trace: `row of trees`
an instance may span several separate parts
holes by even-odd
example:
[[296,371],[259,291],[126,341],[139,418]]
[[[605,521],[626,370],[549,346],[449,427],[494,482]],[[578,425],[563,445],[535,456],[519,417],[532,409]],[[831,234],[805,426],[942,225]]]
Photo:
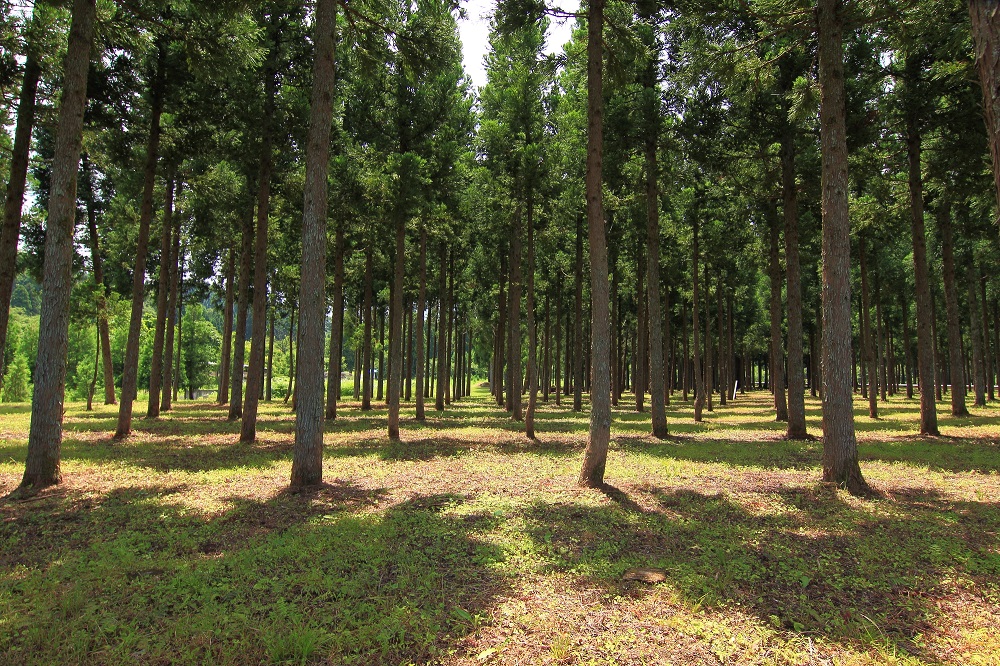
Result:
[[[667,436],[666,406],[676,393],[694,400],[694,419],[727,402],[734,389],[766,385],[789,438],[806,438],[805,385],[823,399],[824,478],[865,493],[854,436],[853,393],[863,392],[877,417],[877,397],[904,385],[921,399],[921,432],[935,435],[937,403],[948,391],[953,413],[964,413],[966,379],[984,400],[992,390],[998,352],[997,291],[987,267],[996,259],[995,196],[990,184],[990,117],[993,17],[979,2],[870,5],[863,3],[633,3],[592,0],[575,16],[576,28],[561,57],[546,55],[548,19],[566,12],[534,2],[503,0],[492,17],[486,86],[473,92],[462,68],[455,7],[439,0],[387,3],[294,2],[124,5],[99,16],[94,2],[75,0],[71,14],[41,1],[28,19],[6,12],[5,37],[27,60],[10,64],[3,85],[19,92],[3,251],[22,243],[21,265],[42,275],[42,299],[25,488],[57,482],[71,300],[87,280],[110,400],[116,383],[107,312],[119,294],[132,301],[121,369],[118,438],[129,435],[138,387],[144,304],[154,311],[146,417],[170,408],[176,322],[189,289],[212,291],[222,311],[218,393],[246,442],[255,440],[259,399],[268,398],[276,328],[287,318],[297,420],[293,486],[321,480],[323,422],[336,418],[344,359],[349,359],[363,410],[385,390],[389,437],[398,439],[403,402],[412,396],[417,421],[432,394],[436,410],[469,393],[473,375],[486,376],[496,400],[534,438],[537,402],[571,396],[578,411],[589,393],[591,426],[580,483],[603,484],[613,405],[631,391],[637,411],[650,410],[652,435]],[[20,208],[32,145],[39,157],[31,166],[36,202],[21,231]]]

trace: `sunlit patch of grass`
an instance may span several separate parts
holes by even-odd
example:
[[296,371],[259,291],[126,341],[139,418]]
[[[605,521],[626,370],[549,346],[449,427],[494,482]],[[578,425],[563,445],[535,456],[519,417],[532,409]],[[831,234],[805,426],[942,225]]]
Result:
[[[855,408],[862,468],[881,496],[861,499],[820,483],[821,441],[784,441],[784,426],[771,417],[769,393],[747,393],[693,423],[692,406],[675,396],[668,410],[671,436],[662,442],[649,435],[649,417],[626,400],[615,410],[605,491],[578,488],[575,482],[587,436],[588,412],[540,402],[533,442],[480,387],[439,414],[429,402],[425,424],[412,419],[412,404],[404,405],[401,443],[386,439],[384,404],[366,413],[348,399],[325,431],[325,487],[296,495],[287,492],[295,420],[286,403],[262,403],[256,443],[239,443],[239,426],[208,401],[184,402],[158,420],[135,419],[133,437],[114,443],[115,406],[67,407],[62,485],[28,500],[0,502],[0,663],[338,663],[686,663],[997,664],[1000,597],[1000,411],[993,404],[959,420],[940,413],[942,438],[916,437],[918,403],[892,396],[874,422],[859,397]],[[30,413],[24,404],[0,407],[0,495],[16,487],[23,466]],[[635,566],[661,569],[667,580],[654,586],[622,580]],[[807,399],[809,433],[820,437],[819,401]]]

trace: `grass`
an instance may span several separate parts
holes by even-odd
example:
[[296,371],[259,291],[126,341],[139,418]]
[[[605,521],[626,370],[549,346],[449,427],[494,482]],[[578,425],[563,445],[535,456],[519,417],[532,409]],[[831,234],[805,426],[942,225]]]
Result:
[[[1000,664],[1000,409],[991,405],[959,420],[940,413],[942,438],[915,437],[918,403],[892,397],[874,422],[859,399],[857,422],[863,471],[881,496],[862,500],[819,482],[820,442],[787,442],[769,415],[767,393],[746,394],[695,425],[689,405],[676,400],[669,413],[672,438],[661,442],[648,436],[648,414],[617,410],[605,491],[576,488],[587,417],[550,404],[539,409],[537,442],[530,442],[479,390],[440,415],[429,409],[426,426],[404,419],[402,443],[390,443],[384,435],[385,409],[364,412],[347,402],[336,424],[327,424],[324,487],[298,494],[287,493],[294,419],[282,403],[263,405],[256,444],[241,444],[224,410],[204,402],[186,403],[157,421],[136,420],[136,434],[125,443],[112,442],[115,408],[68,406],[63,457],[64,483],[26,501],[0,500],[0,664],[652,664]],[[23,469],[29,413],[25,405],[0,406],[0,496],[14,490]],[[666,581],[653,585],[622,579],[628,568],[663,569]],[[809,432],[819,436],[819,404],[808,400]]]

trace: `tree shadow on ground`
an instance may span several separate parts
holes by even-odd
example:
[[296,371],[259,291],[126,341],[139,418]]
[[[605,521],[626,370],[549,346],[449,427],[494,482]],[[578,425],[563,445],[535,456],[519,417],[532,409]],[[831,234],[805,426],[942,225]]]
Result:
[[991,536],[1000,526],[1000,505],[986,502],[957,502],[928,490],[912,490],[859,508],[847,505],[831,486],[778,490],[774,503],[751,509],[725,495],[629,486],[603,489],[613,503],[598,507],[576,503],[535,502],[527,511],[527,532],[549,556],[548,571],[581,573],[619,599],[644,584],[622,580],[624,572],[637,566],[663,569],[668,587],[679,592],[689,606],[716,609],[739,608],[756,616],[762,623],[803,635],[823,637],[831,642],[858,641],[868,649],[889,643],[900,651],[936,661],[935,656],[924,654],[920,635],[932,630],[941,613],[937,600],[959,588],[980,608],[991,608],[1000,593],[1000,560]]
[[465,500],[450,494],[417,496],[398,504],[387,506],[384,491],[338,482],[300,493],[283,492],[268,498],[227,497],[225,511],[206,514],[190,506],[184,485],[118,489],[103,495],[61,492],[31,504],[10,502],[0,505],[0,542],[12,545],[0,554],[0,652],[18,664],[66,663],[279,663],[324,660],[334,663],[409,663],[430,661],[479,624],[504,585],[493,566],[504,558],[499,549],[478,537],[496,521],[492,514],[449,511]]

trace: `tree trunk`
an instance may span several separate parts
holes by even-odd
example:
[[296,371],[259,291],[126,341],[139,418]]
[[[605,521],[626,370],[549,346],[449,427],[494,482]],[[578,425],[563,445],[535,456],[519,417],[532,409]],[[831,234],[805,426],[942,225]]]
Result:
[[841,0],[818,0],[817,12],[821,102],[820,106],[822,182],[822,285],[823,307],[821,342],[823,350],[822,389],[824,442],[823,447],[823,480],[845,486],[853,494],[869,492],[859,466],[853,416],[853,399],[850,380],[851,329],[850,294],[850,235],[847,144],[843,54],[843,18],[841,14]]
[[372,319],[373,301],[373,265],[372,250],[369,243],[365,250],[364,294],[362,307],[363,313],[363,342],[362,385],[362,411],[371,411],[372,389],[372,343],[373,323]]
[[647,339],[648,329],[646,320],[647,310],[647,301],[645,297],[645,273],[642,269],[642,253],[637,241],[636,274],[636,312],[637,316],[636,329],[635,380],[633,384],[633,391],[635,398],[636,411],[641,413],[644,409],[644,402],[646,383],[646,375],[648,371],[647,354]]
[[859,243],[859,253],[861,284],[862,315],[861,322],[862,343],[864,351],[866,368],[868,373],[867,386],[867,395],[869,403],[869,418],[878,419],[877,394],[877,362],[872,337],[872,328],[870,319],[869,282],[867,267],[867,255],[864,238],[860,238]]
[[962,360],[960,320],[954,251],[954,237],[950,203],[945,199],[939,205],[936,212],[937,221],[942,244],[943,281],[946,311],[950,377],[950,388],[951,412],[953,416],[967,416],[968,412],[965,401],[966,394]]
[[266,366],[266,373],[264,395],[265,402],[271,403],[273,396],[272,390],[273,382],[273,362],[274,352],[275,330],[276,309],[274,300],[269,308],[268,337],[268,342]]
[[177,351],[175,369],[175,379],[173,389],[173,401],[177,400],[181,379],[181,361],[182,357],[183,329],[183,262],[184,258],[179,247],[178,262],[178,278],[177,301]]
[[435,358],[437,377],[435,389],[435,409],[439,412],[443,411],[445,406],[445,393],[447,381],[445,359],[447,339],[447,326],[449,305],[447,301],[447,254],[445,245],[442,241],[439,251],[439,293],[438,326]]
[[289,367],[288,382],[284,398],[283,403],[287,404],[292,395],[294,387],[295,379],[296,357],[295,353],[297,345],[297,330],[295,324],[295,316],[296,312],[294,307],[290,307],[290,319],[288,340],[289,348]]
[[1000,11],[1000,3],[996,0],[969,0],[969,9],[975,49],[975,57],[984,99],[984,117],[989,138],[997,202],[1000,203]]
[[563,292],[562,273],[559,271],[556,284],[556,305],[555,328],[554,336],[555,338],[555,357],[554,361],[555,377],[554,387],[555,391],[554,401],[557,406],[561,406],[562,384],[562,330],[562,310]]
[[[116,404],[113,367],[112,360],[107,305],[107,288],[105,284],[96,217],[92,196],[87,201],[87,212],[89,239],[95,283],[97,287],[98,309],[98,341],[100,346],[104,378],[105,400],[106,405]],[[4,362],[0,357],[0,366]]]
[[[584,365],[583,352],[583,241],[582,218],[578,214],[577,219],[576,254],[576,275],[575,288],[573,374],[573,384],[574,398],[573,411],[578,412],[582,411],[582,394]],[[588,191],[588,235],[590,231],[590,213],[589,208],[592,195]],[[591,159],[588,146],[588,171],[591,167]],[[597,147],[599,154],[602,148]],[[597,161],[600,162],[600,154]]]
[[534,422],[534,417],[537,405],[538,382],[537,371],[537,337],[535,313],[535,301],[534,284],[535,264],[533,198],[533,192],[529,184],[526,209],[527,243],[526,309],[526,321],[528,332],[528,349],[527,364],[528,386],[528,405],[525,417],[525,431],[528,438],[535,439]]
[[318,484],[322,481],[322,461],[324,409],[323,398],[324,384],[322,372],[325,336],[326,224],[328,196],[328,171],[335,74],[334,60],[335,46],[336,0],[317,0],[315,21],[313,85],[306,153],[306,171],[302,228],[302,248],[300,294],[299,300],[301,341],[299,359],[307,370],[298,378],[295,440],[290,485],[296,487]]
[[[10,169],[5,201],[3,225],[0,229],[0,386],[2,386],[5,363],[4,355],[8,331],[11,299],[17,269],[16,263],[26,179],[35,113],[37,87],[41,71],[33,41],[29,36],[27,55],[17,111],[13,150],[10,159]],[[112,383],[112,402],[107,404],[114,404],[113,387]],[[103,294],[103,284],[98,287]]]
[[30,426],[25,469],[20,486],[26,492],[61,482],[60,460],[72,277],[73,237],[76,208],[76,184],[82,141],[83,117],[86,104],[87,81],[96,12],[94,0],[74,0],[68,47],[64,68],[64,83],[56,130],[45,246],[37,363],[35,368]]
[[[179,272],[181,221],[179,216],[174,224],[173,243],[170,251],[169,276],[170,287],[166,313],[166,335],[163,366],[163,379],[161,385],[161,391],[160,412],[172,410],[172,385],[174,377],[172,366],[173,353],[175,341],[175,332],[174,321],[177,308]],[[179,185],[177,192],[178,196],[181,190]]]
[[404,399],[408,402],[412,399],[412,389],[414,358],[414,340],[413,303],[408,303],[406,307],[406,314],[407,320],[406,324],[407,338],[406,346],[405,381]]
[[980,279],[980,300],[978,304],[982,326],[984,379],[987,393],[987,400],[992,402],[995,398],[994,394],[993,371],[993,355],[990,348],[989,324],[986,276],[984,274]]
[[610,387],[610,320],[608,262],[602,192],[603,106],[603,16],[605,0],[591,0],[588,10],[588,131],[586,189],[591,282],[591,356],[592,370],[590,430],[580,477],[580,485],[592,487],[603,487],[611,424]]
[[713,353],[714,343],[712,339],[711,312],[711,281],[709,277],[709,269],[706,261],[704,272],[705,296],[705,328],[704,351],[705,360],[704,375],[704,385],[706,408],[709,412],[714,411],[713,402]]
[[[174,188],[174,180],[171,175],[166,181],[164,207],[161,226],[160,258],[153,351],[150,368],[149,392],[146,418],[155,418],[159,417],[163,361],[163,353],[168,295],[170,286],[168,277],[172,234],[172,223]],[[171,355],[167,359],[167,365],[172,359]]]
[[231,391],[230,406],[228,418],[231,421],[242,417],[242,407],[246,330],[249,302],[249,287],[253,258],[253,235],[254,231],[253,212],[249,211],[244,221],[241,239],[240,268],[237,302],[237,312],[230,387]]
[[426,306],[426,256],[427,234],[426,229],[422,223],[420,233],[419,264],[419,280],[416,331],[416,393],[415,416],[417,421],[421,422],[425,421],[425,384],[426,380],[425,369],[424,321]]
[[[911,352],[908,305],[902,291],[900,291],[900,302],[903,324],[903,340],[902,342],[904,354],[904,372],[907,394],[907,399],[913,399],[913,386],[911,370]],[[934,339],[933,326],[933,318],[932,320],[931,337],[932,357],[934,357],[936,363],[936,355],[933,354],[933,343]],[[933,304],[931,304],[931,312],[933,317]],[[933,380],[928,388],[933,388]]]
[[700,343],[700,320],[699,249],[698,235],[699,229],[699,224],[696,210],[694,222],[692,249],[692,330],[694,390],[694,419],[697,423],[702,421],[702,416],[706,401],[704,379],[701,366]]
[[[255,442],[258,407],[263,379],[266,336],[268,275],[267,270],[269,210],[273,152],[272,128],[278,84],[273,59],[277,57],[277,34],[271,36],[274,44],[265,71],[264,115],[261,122],[261,157],[259,166],[256,211],[256,231],[254,239],[254,283],[250,357],[248,365],[240,442]],[[303,275],[300,282],[308,283],[312,277]],[[272,14],[270,31],[275,29],[275,19]],[[326,240],[324,235],[322,245],[325,266],[325,248]],[[323,214],[323,229],[325,229],[325,208]],[[315,248],[309,248],[310,253],[320,251]],[[310,358],[310,368],[317,367]],[[296,430],[298,442],[299,426],[297,420]],[[315,321],[309,321],[310,326],[316,327]],[[323,418],[320,414],[320,432]],[[300,479],[297,486],[306,482]],[[318,367],[322,366],[322,354]],[[303,248],[307,241],[303,237]]]
[[390,439],[399,440],[399,416],[402,385],[403,355],[403,295],[406,257],[405,250],[405,217],[402,210],[398,210],[395,225],[394,285],[391,296],[390,320],[392,325],[390,333],[390,371],[388,397],[388,435]]
[[779,224],[775,207],[773,202],[768,202],[767,206],[770,225],[769,234],[770,244],[769,263],[770,285],[770,365],[771,385],[777,421],[788,421],[788,414],[783,375],[784,355],[781,326],[783,316],[781,294],[781,273],[779,253]]
[[333,299],[331,325],[330,357],[327,374],[328,378],[326,412],[326,420],[332,420],[337,418],[337,405],[340,398],[343,346],[344,296],[344,256],[345,248],[343,219],[338,219],[335,234]]
[[725,317],[723,304],[724,296],[723,280],[720,272],[717,279],[716,297],[717,301],[717,319],[718,341],[718,351],[716,363],[718,376],[718,387],[720,394],[720,398],[719,402],[720,406],[726,406],[727,390],[727,367],[728,363],[726,350]]
[[376,383],[376,400],[381,402],[384,398],[384,391],[383,387],[384,383],[385,365],[385,311],[379,306],[378,320],[379,324],[379,352]]
[[[934,361],[931,340],[930,288],[926,248],[921,166],[921,138],[914,113],[909,111],[906,120],[906,138],[909,173],[909,184],[917,324],[917,361],[920,396],[920,434],[939,435],[933,387],[934,375]],[[907,70],[913,66],[908,62]]]
[[150,127],[146,151],[135,268],[133,275],[130,322],[125,354],[119,414],[115,438],[120,439],[130,434],[133,408],[137,393],[137,379],[139,350],[144,298],[144,285],[151,219],[153,212],[153,199],[160,134],[160,118],[162,113],[165,83],[164,77],[165,51],[163,44],[159,44],[156,68],[151,85],[151,106]]
[[220,378],[217,402],[221,405],[228,403],[229,384],[232,356],[233,328],[234,324],[233,311],[234,304],[235,254],[231,246],[228,250],[225,293],[225,307],[223,323],[222,351],[220,365]]
[[975,265],[970,261],[967,274],[970,333],[972,352],[972,372],[975,398],[974,405],[983,408],[986,404],[986,378],[983,348],[984,346],[982,316],[977,292],[979,279]]
[[808,435],[806,431],[803,374],[803,351],[802,300],[801,289],[795,157],[795,127],[786,121],[781,140],[781,154],[786,273],[788,377],[787,420],[786,439],[805,439]]

